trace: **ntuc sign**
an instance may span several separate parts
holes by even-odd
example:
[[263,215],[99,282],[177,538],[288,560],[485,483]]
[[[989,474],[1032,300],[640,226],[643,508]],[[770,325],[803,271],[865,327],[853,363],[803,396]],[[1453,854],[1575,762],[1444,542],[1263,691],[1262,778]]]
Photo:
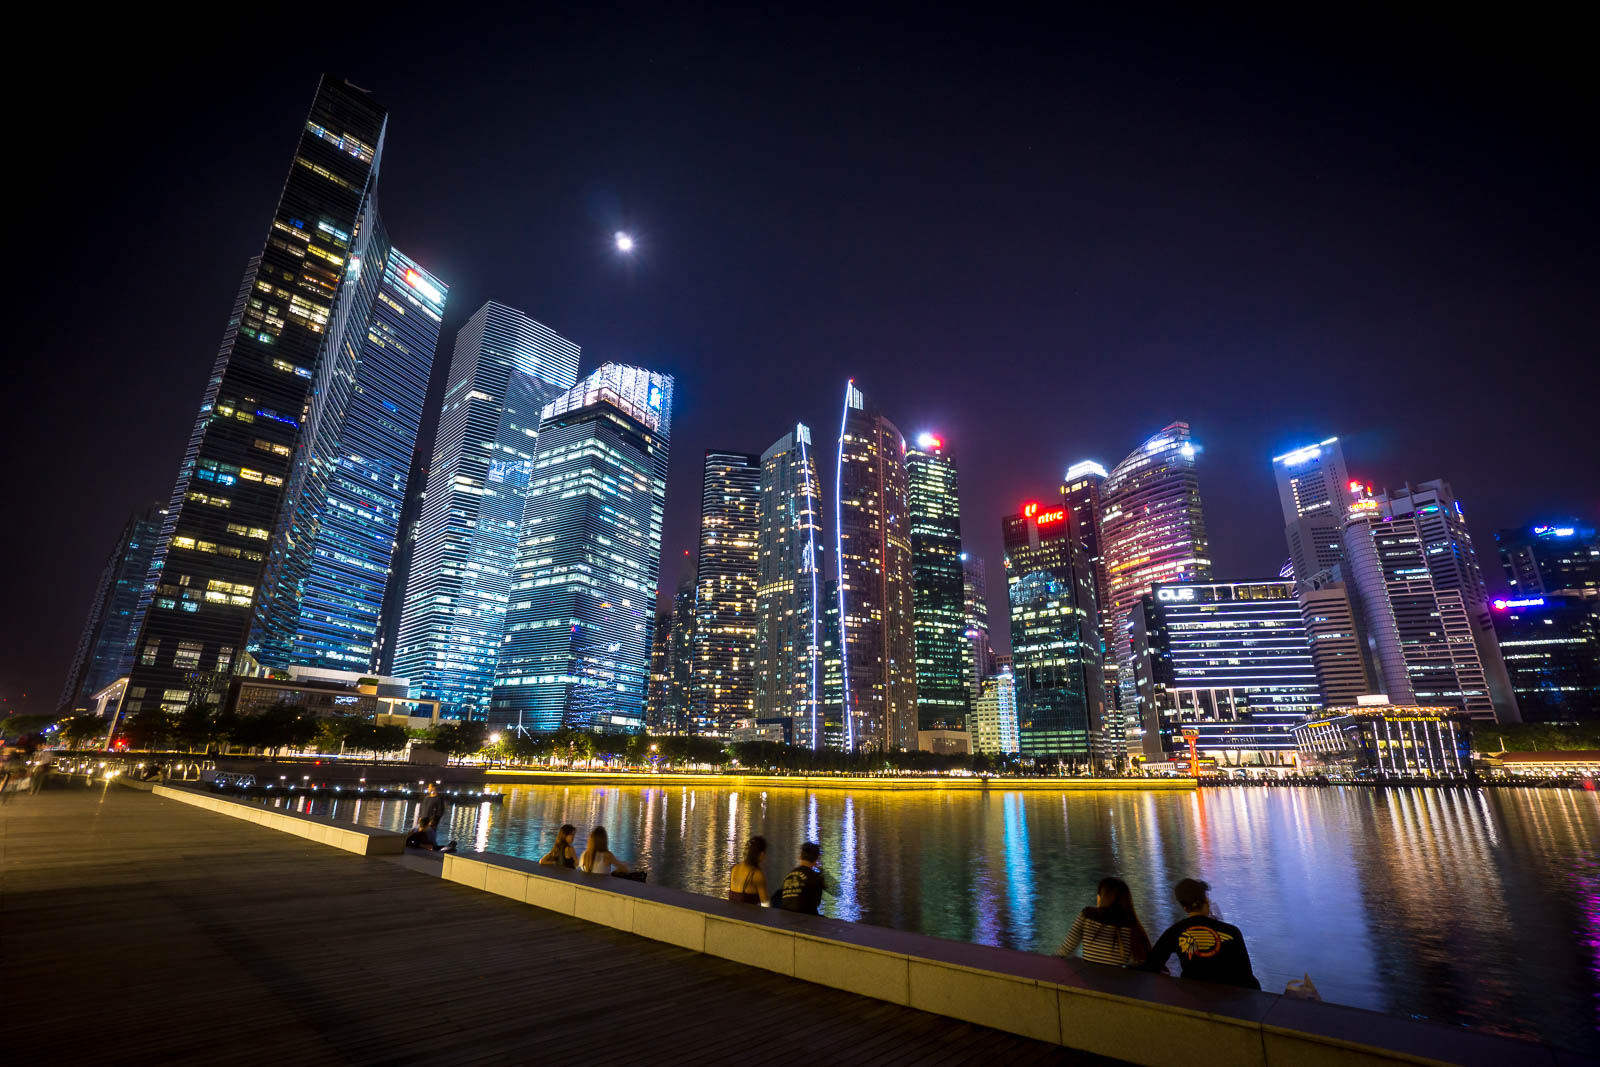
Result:
[[1195,600],[1195,590],[1191,588],[1158,588],[1156,592],[1157,599],[1166,602],[1191,602]]
[[1059,508],[1051,510],[1043,510],[1038,502],[1031,501],[1024,504],[1022,508],[1022,515],[1026,518],[1032,518],[1040,527],[1064,521],[1066,516],[1066,508]]

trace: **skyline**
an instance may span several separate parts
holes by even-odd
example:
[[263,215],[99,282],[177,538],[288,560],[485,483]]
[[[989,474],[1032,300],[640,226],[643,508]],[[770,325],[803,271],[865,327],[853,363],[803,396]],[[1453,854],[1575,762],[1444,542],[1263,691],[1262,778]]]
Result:
[[[1590,343],[1580,295],[1594,267],[1577,259],[1591,208],[1561,211],[1584,171],[1557,174],[1559,153],[1477,172],[1452,170],[1448,205],[1422,203],[1415,178],[1383,202],[1404,220],[1364,215],[1362,166],[1334,166],[1336,147],[1306,145],[1347,199],[1323,231],[1295,210],[1187,186],[1209,166],[1224,166],[1222,151],[1204,150],[1121,203],[1107,193],[1123,170],[1101,165],[1088,180],[1095,210],[1062,211],[1018,225],[1058,193],[1071,153],[1060,139],[1044,146],[1055,165],[1027,163],[1036,129],[966,129],[999,89],[957,112],[968,135],[995,149],[978,166],[932,137],[937,108],[907,112],[912,132],[875,147],[857,118],[831,136],[800,114],[796,99],[760,144],[779,159],[732,158],[733,193],[695,199],[693,185],[718,158],[715,134],[753,121],[738,105],[717,106],[709,75],[661,104],[675,119],[653,134],[639,116],[600,145],[580,107],[532,124],[521,152],[549,134],[579,149],[508,195],[514,149],[443,128],[442,115],[465,99],[444,70],[421,82],[398,71],[335,71],[372,90],[396,124],[384,154],[384,219],[452,290],[442,343],[487,299],[508,303],[583,346],[586,372],[603,361],[631,360],[678,375],[680,396],[664,543],[669,556],[693,544],[696,456],[711,448],[757,452],[796,421],[827,427],[840,383],[852,375],[906,436],[943,435],[961,455],[963,536],[993,569],[1000,560],[998,520],[1024,500],[1048,497],[1075,460],[1110,464],[1154,432],[1178,419],[1192,424],[1203,451],[1198,469],[1218,581],[1274,576],[1285,554],[1271,456],[1335,434],[1344,444],[1352,475],[1381,488],[1445,477],[1460,492],[1476,540],[1531,519],[1594,513],[1594,478],[1567,466],[1585,437],[1579,359]],[[84,278],[80,262],[56,274],[76,281],[42,302],[44,322],[73,321],[79,362],[70,382],[46,373],[52,359],[29,359],[18,383],[36,402],[21,412],[21,437],[54,443],[16,498],[31,506],[7,525],[12,558],[37,553],[37,544],[57,545],[45,565],[15,575],[12,601],[38,609],[7,621],[0,708],[46,711],[63,681],[100,563],[129,512],[165,494],[213,352],[218,330],[252,245],[259,247],[282,159],[319,70],[302,77],[293,63],[275,86],[221,73],[197,111],[227,114],[227,122],[196,122],[195,152],[219,161],[204,174],[181,158],[135,156],[147,165],[133,188],[83,208],[68,238],[90,225],[164,264],[160,281],[132,286],[115,270]],[[1244,170],[1303,209],[1316,206],[1315,182],[1246,143]],[[1094,111],[1060,116],[1100,134],[1088,143],[1116,157],[1159,145],[1170,115],[1122,141]],[[1360,160],[1390,155],[1435,161],[1483,143],[1434,131],[1408,152],[1379,134]],[[1527,418],[1494,390],[1496,358],[1513,361],[1546,387]],[[632,115],[654,84],[638,67],[631,80],[605,64],[613,85],[591,105]],[[809,193],[793,175],[810,175],[797,161],[822,142],[867,176],[855,181],[829,170]],[[1017,397],[1056,392],[1105,398],[1017,414]],[[939,189],[881,181],[938,162]],[[111,416],[76,421],[63,433],[53,418],[69,401]],[[611,235],[624,227],[638,238],[634,256],[619,263]],[[1119,377],[1142,359],[1141,393],[1118,397]],[[22,352],[61,351],[25,322]],[[528,73],[528,94],[566,76],[574,85],[593,81],[561,73]],[[903,113],[878,72],[879,119]],[[965,195],[983,194],[979,220],[955,215]],[[715,115],[713,136],[682,125],[694,115]],[[1283,118],[1304,100],[1244,110]],[[1347,231],[1357,220],[1379,232],[1365,246]],[[135,215],[124,198],[140,192],[155,210]],[[1028,116],[1061,108],[1063,86]],[[123,137],[166,117],[129,118]],[[1017,182],[1020,204],[1001,204],[1002,188]],[[932,87],[940,102],[966,81]],[[1454,236],[1461,222],[1480,224],[1470,237]],[[1516,250],[1490,247],[1516,232]]]

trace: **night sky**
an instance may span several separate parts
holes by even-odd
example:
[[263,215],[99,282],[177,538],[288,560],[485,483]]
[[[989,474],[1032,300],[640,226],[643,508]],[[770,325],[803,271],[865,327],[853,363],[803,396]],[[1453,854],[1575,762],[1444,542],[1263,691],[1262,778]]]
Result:
[[[1352,471],[1381,486],[1446,476],[1463,499],[1492,584],[1494,529],[1546,514],[1596,515],[1597,164],[1593,66],[1573,26],[1409,22],[1269,13],[1077,13],[1048,24],[1000,16],[981,24],[822,16],[786,23],[717,15],[665,23],[623,11],[513,23],[436,7],[426,20],[366,6],[372,21],[314,27],[285,32],[266,9],[246,24],[183,31],[141,22],[58,28],[57,65],[12,89],[13,237],[10,423],[0,709],[53,711],[101,563],[130,511],[167,496],[245,261],[261,244],[319,73],[333,71],[370,90],[391,111],[378,195],[390,236],[452,286],[436,372],[447,364],[456,328],[487,298],[513,305],[582,345],[584,372],[611,358],[677,375],[665,582],[696,530],[701,453],[708,447],[761,451],[800,418],[831,448],[847,376],[907,434],[936,430],[956,449],[966,534],[1000,588],[999,517],[1027,497],[1052,495],[1067,463],[1092,457],[1110,466],[1169,421],[1189,420],[1202,447],[1201,484],[1219,580],[1275,576],[1286,554],[1269,457],[1305,441],[1339,434]],[[634,232],[641,248],[626,262],[608,244],[616,229]]]

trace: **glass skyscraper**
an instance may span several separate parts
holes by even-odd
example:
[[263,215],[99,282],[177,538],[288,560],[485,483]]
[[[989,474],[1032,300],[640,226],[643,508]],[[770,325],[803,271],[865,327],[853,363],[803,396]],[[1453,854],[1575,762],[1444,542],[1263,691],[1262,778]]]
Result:
[[358,315],[320,369],[260,596],[249,648],[260,662],[273,667],[296,665],[362,672],[375,668],[379,626],[400,532],[400,520],[447,294],[446,285],[389,243],[379,222],[358,261],[354,255],[346,285],[362,288],[362,298],[351,302]]
[[1272,457],[1294,579],[1306,582],[1339,566],[1344,560],[1342,536],[1345,516],[1352,498],[1345,460],[1337,436]]
[[543,407],[576,382],[580,347],[516,310],[491,301],[476,311],[457,335],[416,536],[394,658],[394,671],[410,680],[413,696],[440,701],[444,715],[486,721],[504,629],[511,580]]
[[543,408],[516,558],[490,716],[491,724],[521,731],[549,732],[566,727],[585,730],[626,731],[643,729],[660,564],[673,386],[672,376],[608,362]]
[[217,706],[248,637],[273,531],[277,526],[310,389],[331,349],[356,314],[357,285],[349,284],[352,254],[375,216],[372,205],[386,121],[385,111],[365,91],[324,76],[305,121],[263,249],[247,266],[176,480],[146,586],[145,614],[125,703],[127,711]]
[[1574,518],[1565,518],[1532,523],[1518,529],[1498,530],[1495,537],[1502,568],[1513,597],[1523,597],[1562,593],[1579,596],[1600,597],[1600,540],[1593,525]]
[[792,743],[811,749],[823,745],[823,667],[822,663],[824,559],[821,491],[810,428],[801,422],[771,445],[761,456],[758,555],[756,670],[756,717],[790,719]]
[[974,700],[981,694],[983,681],[996,671],[991,641],[987,595],[986,567],[983,558],[971,552],[962,552],[964,598],[969,662],[970,693]]
[[62,714],[88,708],[90,697],[129,673],[141,619],[138,611],[164,514],[160,504],[152,504],[144,513],[131,515],[100,575],[81,637],[58,706]]
[[710,449],[704,458],[696,587],[696,615],[689,724],[695,733],[729,737],[736,723],[751,720],[755,716],[759,513],[761,498],[762,461],[757,455]]
[[1492,603],[1499,643],[1524,722],[1545,722],[1581,720],[1600,721],[1600,597],[1552,594],[1497,599]]
[[866,407],[864,396],[851,380],[846,389],[836,461],[835,558],[839,612],[840,697],[846,748],[888,750],[917,748],[910,520],[908,512],[904,438],[892,422]]
[[687,729],[688,700],[691,678],[695,596],[695,569],[693,555],[686,549],[682,558],[679,576],[670,607],[657,610],[657,628],[652,637],[650,685],[646,695],[646,728],[652,732],[681,733]]
[[964,730],[971,699],[968,661],[971,657],[966,620],[957,470],[952,452],[941,436],[923,433],[906,455],[908,506],[911,528],[914,640],[918,726],[920,730]]

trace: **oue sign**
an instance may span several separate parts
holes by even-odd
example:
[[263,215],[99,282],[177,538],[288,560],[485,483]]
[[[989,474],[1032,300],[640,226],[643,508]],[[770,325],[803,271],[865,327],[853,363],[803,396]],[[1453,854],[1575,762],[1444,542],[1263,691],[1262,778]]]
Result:
[[1157,598],[1162,601],[1171,602],[1189,602],[1195,600],[1195,590],[1191,588],[1161,588],[1156,591]]

